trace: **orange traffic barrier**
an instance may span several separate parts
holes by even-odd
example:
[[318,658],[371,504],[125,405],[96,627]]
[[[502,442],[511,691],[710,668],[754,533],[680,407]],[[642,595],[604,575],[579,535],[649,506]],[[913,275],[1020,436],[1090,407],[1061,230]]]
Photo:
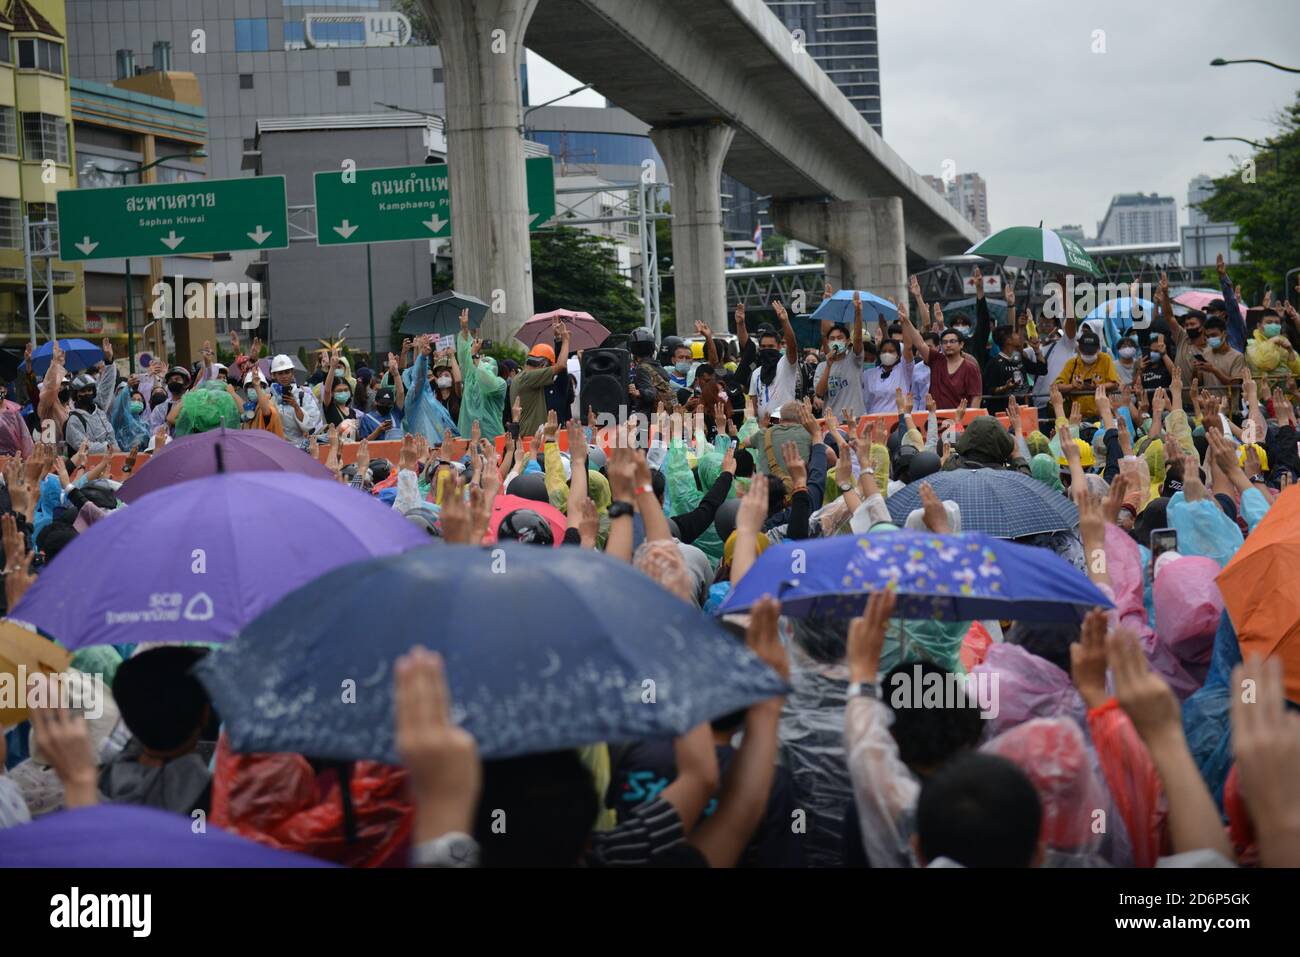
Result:
[[[368,444],[369,455],[372,460],[382,458],[396,465],[400,458],[401,441],[375,441]],[[465,438],[447,437],[441,447],[441,459],[454,461],[463,458],[470,444]],[[882,421],[889,430],[898,419],[897,412],[861,416],[854,425],[858,433],[868,429],[873,421]],[[121,470],[129,456],[121,452],[112,454],[108,476],[119,481],[124,481],[131,475]],[[1026,435],[1039,427],[1038,410],[1032,406],[1021,406],[1022,432]],[[344,466],[356,462],[359,442],[341,443],[340,449]],[[985,409],[968,409],[963,418],[963,427],[975,419],[989,415]],[[923,410],[911,414],[915,423],[923,432],[926,426],[928,413]],[[568,451],[567,433],[562,428],[557,435],[557,443],[561,451]],[[499,435],[494,441],[499,460],[504,453],[506,435]],[[318,444],[317,456],[324,463],[329,453],[328,444],[323,441]],[[135,471],[139,471],[149,459],[149,453],[142,452],[137,455]],[[938,410],[937,414],[941,420],[955,419],[956,410]],[[86,466],[91,469],[102,460],[103,455],[90,455]],[[524,449],[530,452],[533,442],[533,435],[521,436]],[[1004,427],[1011,428],[1007,414],[1000,414],[997,417]],[[612,433],[603,429],[598,431],[598,440],[607,440]],[[651,428],[651,438],[657,437],[657,429]]]

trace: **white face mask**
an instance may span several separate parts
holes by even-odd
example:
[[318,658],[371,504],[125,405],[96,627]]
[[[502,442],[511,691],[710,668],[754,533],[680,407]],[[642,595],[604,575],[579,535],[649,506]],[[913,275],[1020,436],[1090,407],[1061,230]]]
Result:
[[1136,356],[1137,350],[1132,347],[1123,347],[1118,350],[1119,357],[1126,360],[1131,360]]
[[1095,353],[1091,355],[1080,353],[1079,357],[1083,363],[1090,365],[1094,364],[1098,359],[1099,353]]
[[898,357],[894,352],[882,352],[879,357],[879,361],[882,366],[891,367],[897,363]]
[[436,379],[436,385],[440,388],[447,388],[451,387],[453,381],[451,376],[441,376]]

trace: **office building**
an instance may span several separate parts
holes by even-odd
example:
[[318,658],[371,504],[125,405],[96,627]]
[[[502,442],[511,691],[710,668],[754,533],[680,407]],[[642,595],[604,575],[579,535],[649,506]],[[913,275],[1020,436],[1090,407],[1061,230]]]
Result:
[[[248,272],[261,283],[270,302],[268,335],[280,352],[305,354],[348,323],[346,337],[351,348],[368,353],[372,290],[377,352],[385,356],[391,347],[391,315],[403,301],[409,305],[431,295],[437,253],[432,248],[444,241],[405,241],[373,245],[367,274],[367,248],[363,245],[318,246],[314,240],[305,239],[285,248],[260,252]],[[257,175],[285,176],[288,206],[306,206],[314,204],[314,173],[322,168],[321,156],[350,156],[360,168],[419,165],[431,158],[443,160],[446,150],[440,123],[430,124],[424,116],[388,111],[380,114],[265,118],[258,122],[246,165]],[[317,229],[330,227],[316,222]]]
[[1202,174],[1193,178],[1188,184],[1188,225],[1180,228],[1180,245],[1183,266],[1191,268],[1214,268],[1218,255],[1223,255],[1227,264],[1232,265],[1240,259],[1233,246],[1239,232],[1238,224],[1228,222],[1213,222],[1208,215],[1198,208],[1198,204],[1212,196],[1215,191],[1212,177]]
[[1157,243],[1177,243],[1179,238],[1177,207],[1174,198],[1140,193],[1115,195],[1097,231],[1096,245],[1131,245]]
[[953,207],[985,236],[989,235],[990,227],[988,211],[987,188],[985,182],[978,173],[963,173],[957,175],[947,183],[941,178],[930,175],[923,176],[924,181],[944,196]]
[[802,45],[878,134],[882,134],[880,78],[875,0],[766,0],[768,6],[793,34],[802,38]]
[[1082,225],[1078,224],[1070,224],[1056,227],[1055,232],[1063,238],[1070,239],[1079,244],[1092,243],[1086,237]]
[[[56,193],[75,186],[76,146],[70,123],[72,113],[66,56],[66,19],[63,0],[7,0],[0,4],[0,332],[6,345],[20,348],[30,335],[23,229],[24,215],[35,223],[57,220]],[[34,261],[35,326],[40,340],[49,339],[52,306],[46,296],[48,279],[53,287],[53,313],[58,335],[85,335],[81,266],[43,257]],[[34,230],[41,242],[57,243],[57,228]]]
[[[71,82],[72,123],[77,144],[77,189],[109,188],[144,182],[188,182],[206,178],[203,158],[195,154],[204,149],[207,137],[205,113],[199,104],[198,79],[189,73],[154,72],[131,79],[132,90],[75,78]],[[214,316],[193,316],[171,329],[171,323],[158,324],[152,317],[153,284],[180,276],[187,282],[204,282],[213,276],[212,255],[175,255],[166,257],[130,261],[130,309],[128,326],[127,261],[120,259],[96,259],[83,262],[86,307],[84,331],[87,336],[112,338],[117,356],[126,358],[129,352],[175,351],[180,362],[199,358],[202,341],[215,337]]]
[[163,68],[193,72],[199,79],[209,127],[209,165],[212,178],[239,177],[246,141],[253,137],[258,118],[272,116],[319,116],[377,112],[376,101],[437,113],[444,108],[438,48],[415,45],[389,0],[228,0],[217,2],[179,0],[68,0],[70,67],[76,77],[107,83],[133,73]]

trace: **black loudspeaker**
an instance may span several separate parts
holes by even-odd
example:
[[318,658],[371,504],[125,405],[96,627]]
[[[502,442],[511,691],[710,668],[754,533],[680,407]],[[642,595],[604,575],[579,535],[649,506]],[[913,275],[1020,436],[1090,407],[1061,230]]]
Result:
[[621,408],[629,406],[628,386],[630,381],[631,355],[626,349],[608,348],[585,349],[581,358],[580,416],[583,423],[587,422],[589,410],[594,410],[597,415],[606,414],[618,416]]

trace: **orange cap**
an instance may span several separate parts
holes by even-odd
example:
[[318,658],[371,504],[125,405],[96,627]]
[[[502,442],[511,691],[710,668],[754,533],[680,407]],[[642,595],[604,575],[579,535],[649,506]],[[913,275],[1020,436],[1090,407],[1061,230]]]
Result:
[[543,343],[538,343],[532,347],[529,353],[529,357],[544,357],[549,363],[554,363],[556,358],[554,349],[551,345]]

